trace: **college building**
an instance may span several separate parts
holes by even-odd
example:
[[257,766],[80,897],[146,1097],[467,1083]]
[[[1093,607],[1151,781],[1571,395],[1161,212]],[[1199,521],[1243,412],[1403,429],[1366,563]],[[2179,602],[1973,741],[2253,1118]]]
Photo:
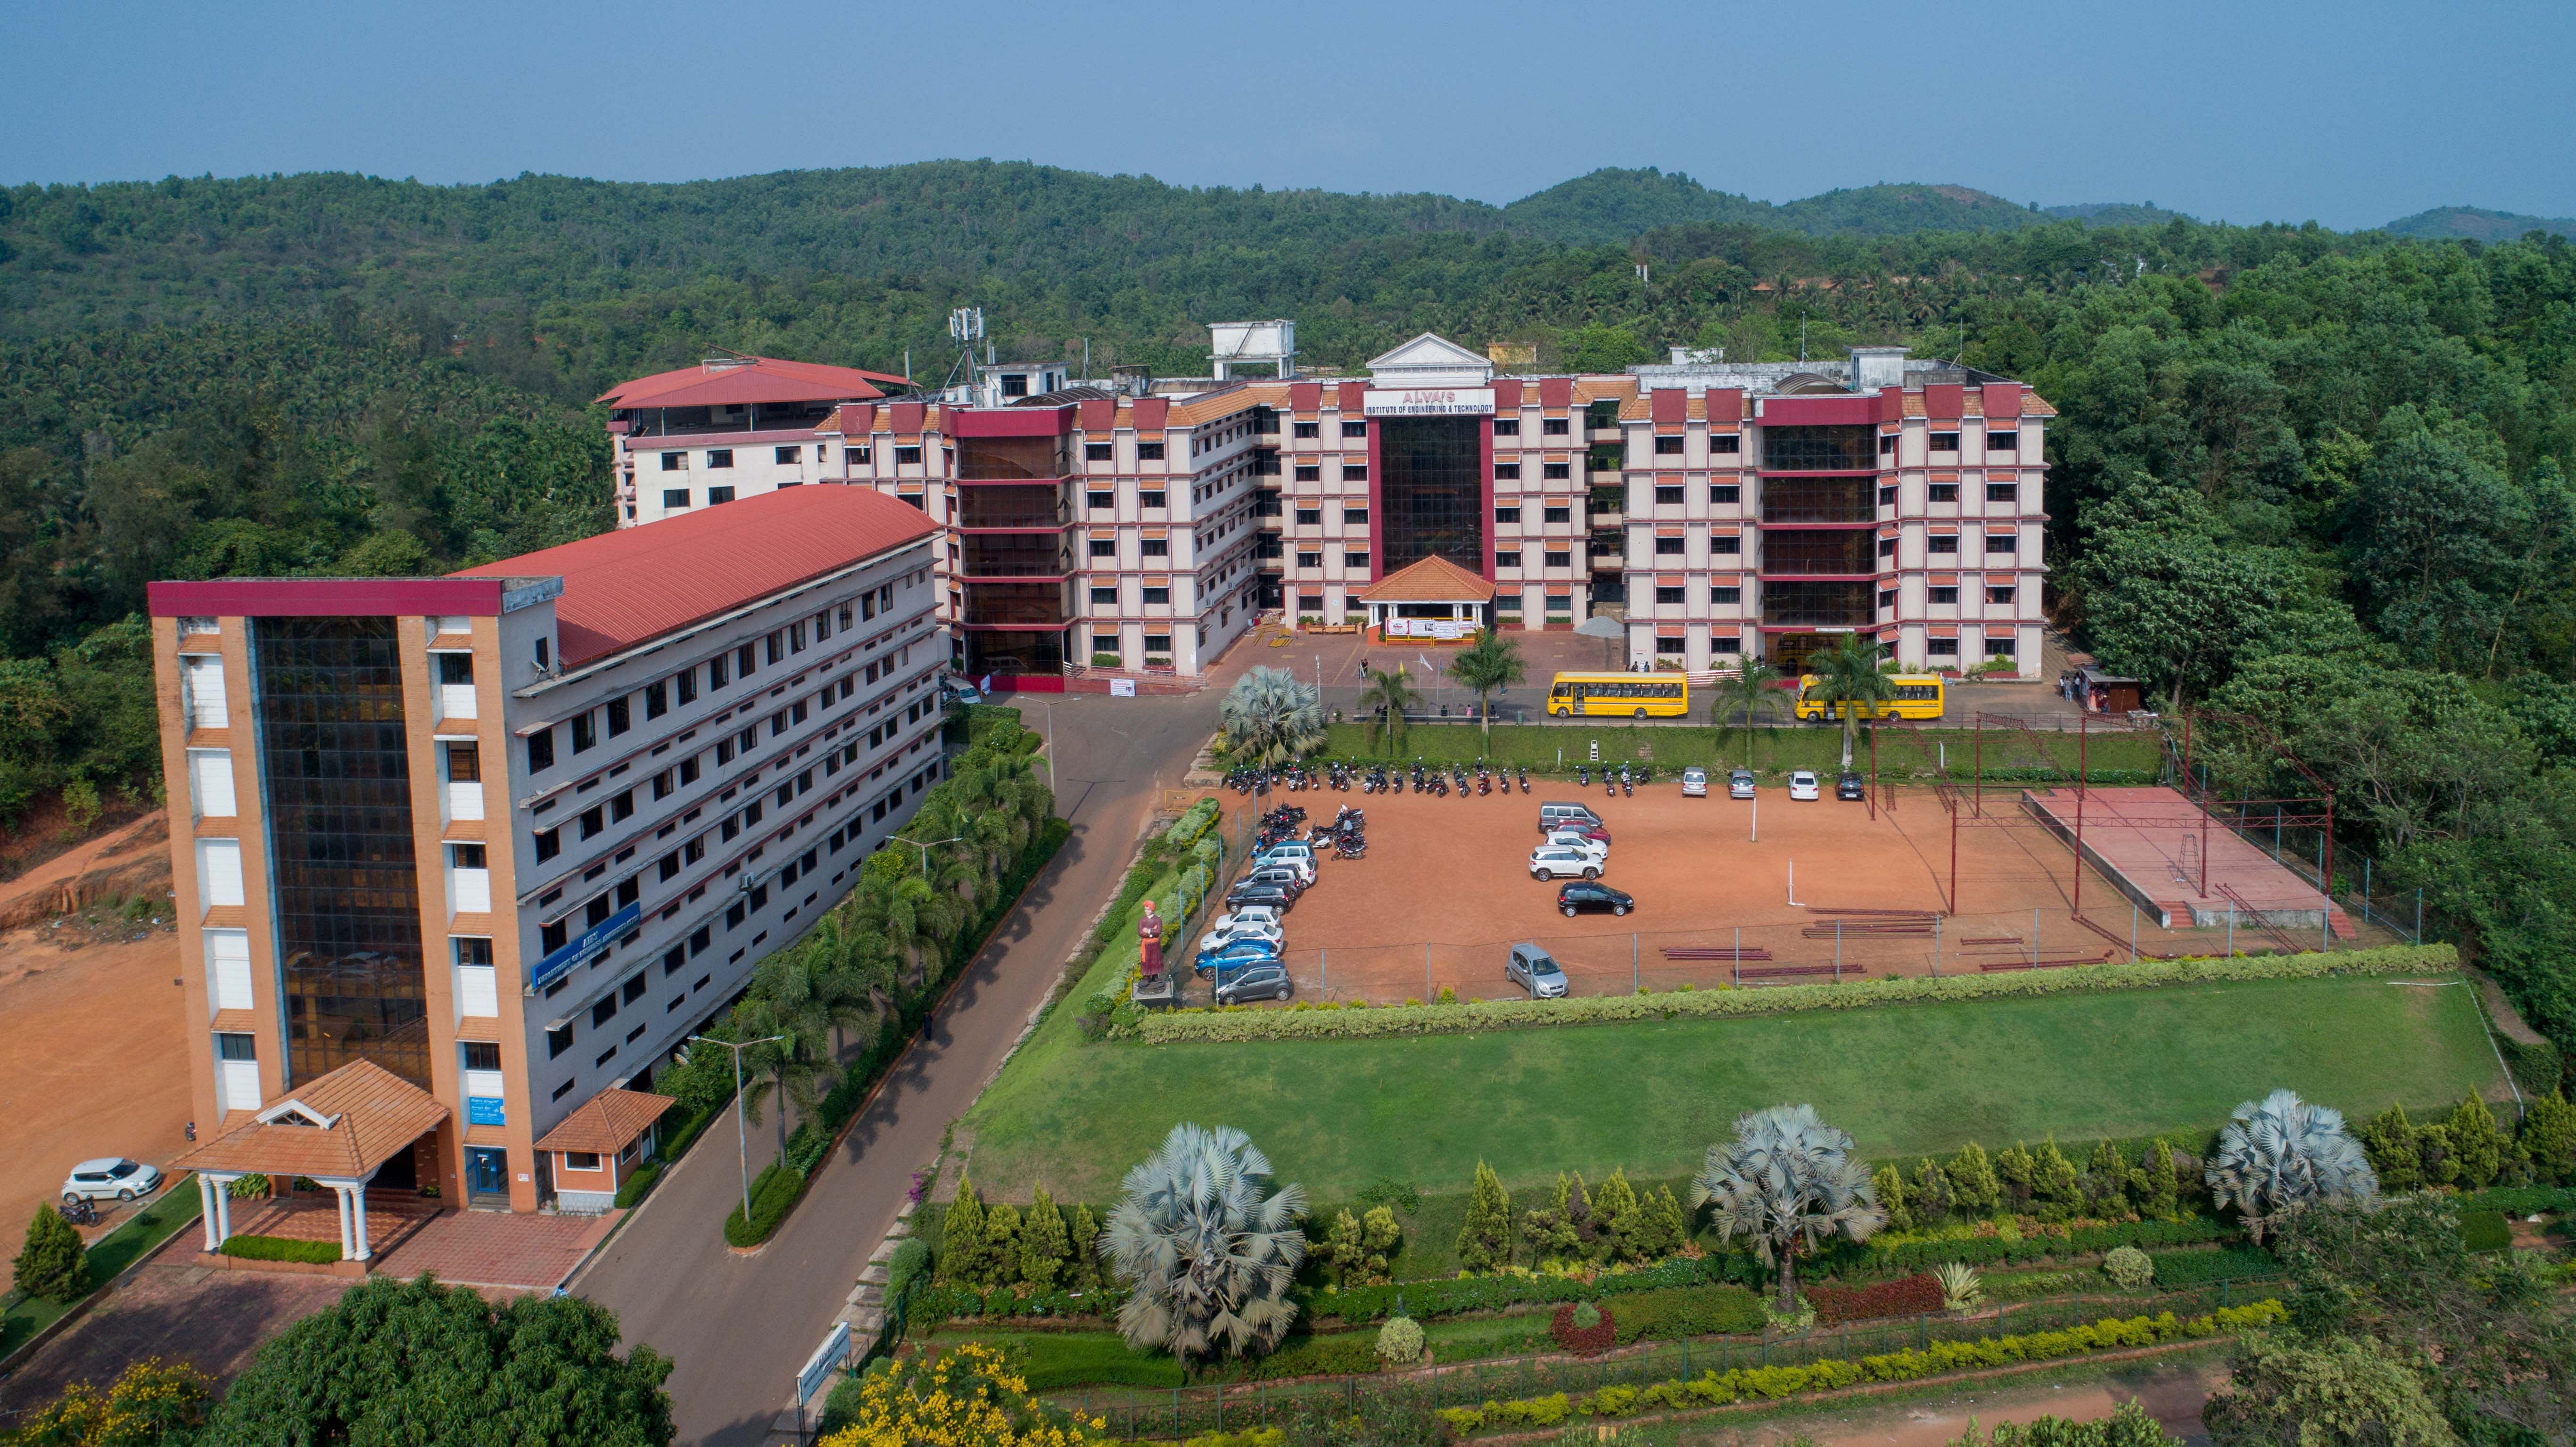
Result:
[[[1298,376],[1289,322],[1222,324],[1214,378],[1068,383],[1063,364],[992,364],[948,397],[824,395],[888,381],[877,374],[770,376],[760,384],[815,420],[797,442],[774,442],[779,487],[844,482],[894,494],[941,527],[933,578],[961,671],[1008,686],[1048,688],[1089,667],[1199,673],[1263,611],[1330,624],[1451,620],[1468,603],[1485,626],[1567,629],[1594,615],[1624,622],[1631,666],[1717,669],[1757,656],[1788,667],[1850,635],[1870,636],[1908,667],[2040,671],[2045,426],[2054,410],[2018,382],[1888,347],[1854,348],[1838,361],[1733,364],[1687,351],[1616,375],[1510,375],[1485,356],[1427,333],[1367,363],[1365,378]],[[738,468],[739,447],[643,408],[616,414],[622,468],[629,479],[713,477],[717,452]],[[676,486],[636,520],[709,505],[710,495]],[[1482,580],[1484,596],[1448,575],[1395,576],[1435,557]],[[709,379],[787,364],[718,358]],[[650,396],[696,395],[666,373]],[[1227,375],[1250,359],[1285,376]],[[1246,334],[1268,339],[1248,360]]]
[[[936,527],[916,509],[865,488],[778,489],[435,579],[250,579],[153,583],[150,591],[198,1148],[180,1161],[215,1187],[239,1174],[301,1175],[341,1194],[348,1254],[365,1257],[364,1191],[433,1194],[452,1206],[597,1209],[652,1145],[651,1071],[739,991],[753,967],[846,893],[864,856],[898,831],[941,770],[939,680],[950,655],[934,606]],[[208,1243],[229,1227],[218,1191],[210,1191]]]

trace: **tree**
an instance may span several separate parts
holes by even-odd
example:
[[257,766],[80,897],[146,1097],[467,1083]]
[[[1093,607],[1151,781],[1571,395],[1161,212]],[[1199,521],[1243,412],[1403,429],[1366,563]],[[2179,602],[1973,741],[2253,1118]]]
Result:
[[1020,1277],[1022,1217],[1017,1207],[1007,1202],[996,1202],[986,1208],[983,1226],[983,1244],[979,1256],[982,1271],[977,1284],[989,1291],[1014,1285]]
[[985,1210],[970,1178],[961,1176],[956,1196],[943,1217],[936,1276],[945,1284],[974,1287],[985,1277]]
[[1054,1291],[1065,1267],[1069,1246],[1067,1229],[1062,1215],[1042,1185],[1035,1189],[1033,1204],[1024,1218],[1020,1235],[1020,1277],[1041,1294]]
[[1888,1227],[1901,1231],[1913,1229],[1918,1222],[1911,1209],[1901,1168],[1893,1164],[1877,1167],[1873,1174],[1873,1187],[1877,1200],[1888,1216]]
[[2564,1184],[2576,1170],[2576,1105],[2572,1105],[2561,1091],[2533,1100],[2522,1124],[2520,1140],[2541,1179]]
[[1820,679],[1809,691],[1811,700],[1822,699],[1842,722],[1841,768],[1847,772],[1852,766],[1859,725],[1863,714],[1875,719],[1879,705],[1895,697],[1895,685],[1883,668],[1877,643],[1856,634],[1847,636],[1834,649],[1811,657],[1809,663]]
[[268,1447],[274,1443],[406,1442],[438,1447],[503,1442],[588,1447],[665,1447],[675,1436],[669,1399],[662,1387],[672,1364],[644,1345],[620,1358],[615,1315],[579,1296],[519,1297],[497,1306],[469,1288],[441,1286],[425,1276],[409,1282],[374,1278],[352,1288],[332,1306],[295,1324],[263,1346],[214,1411],[201,1439],[202,1447]]
[[2401,1104],[2393,1104],[2363,1128],[2361,1140],[2366,1157],[2383,1189],[2394,1192],[2409,1191],[2421,1183],[2421,1145],[2418,1131],[2409,1120]]
[[1373,741],[1382,735],[1388,741],[1390,757],[1399,753],[1408,727],[1405,715],[1420,704],[1419,696],[1410,683],[1408,676],[1400,671],[1372,671],[1357,705],[1358,710],[1369,718],[1369,736]]
[[14,1280],[18,1288],[32,1297],[68,1304],[87,1294],[91,1284],[84,1246],[76,1229],[50,1204],[38,1205],[14,1264]]
[[1450,659],[1450,675],[1476,694],[1485,742],[1490,749],[1490,694],[1520,684],[1525,676],[1525,663],[1517,643],[1494,629],[1482,632],[1475,642]]
[[2446,1122],[2458,1170],[2458,1183],[2469,1189],[2481,1189],[2494,1182],[2512,1145],[2498,1128],[2494,1116],[2483,1101],[2472,1091],[2454,1108]]
[[1101,1239],[1101,1256],[1133,1285],[1118,1320],[1129,1345],[1139,1350],[1164,1349],[1185,1362],[1275,1347],[1297,1315],[1288,1289],[1306,1253],[1303,1188],[1293,1185],[1272,1188],[1270,1163],[1240,1130],[1183,1123],[1173,1128],[1155,1155],[1129,1171]]
[[2459,1440],[2425,1392],[2423,1382],[2396,1351],[2376,1339],[2345,1337],[2315,1342],[2247,1338],[2231,1353],[2229,1382],[2203,1408],[2203,1421],[2217,1447],[2392,1447],[2453,1447]]
[[1747,1236],[1759,1261],[1777,1271],[1779,1313],[1786,1315],[1796,1311],[1795,1257],[1802,1248],[1812,1253],[1829,1237],[1863,1242],[1885,1223],[1886,1213],[1876,1204],[1867,1165],[1854,1156],[1851,1136],[1822,1122],[1811,1105],[1776,1106],[1739,1117],[1732,1142],[1710,1146],[1703,1166],[1691,1183],[1690,1206],[1711,1206],[1722,1239]]
[[1233,754],[1261,765],[1280,764],[1303,756],[1320,747],[1325,737],[1320,691],[1284,669],[1254,667],[1231,687],[1220,706],[1220,719]]
[[1711,724],[1722,730],[1726,728],[1728,719],[1741,717],[1745,748],[1744,767],[1752,767],[1753,718],[1759,713],[1775,712],[1781,707],[1784,695],[1774,685],[1780,675],[1767,663],[1758,659],[1746,659],[1731,677],[1721,676],[1711,690]]
[[1561,1171],[1548,1206],[1531,1208],[1523,1216],[1521,1233],[1534,1263],[1570,1259],[1580,1250],[1581,1239],[1572,1222],[1572,1188],[1568,1177]]
[[827,1408],[827,1427],[815,1447],[916,1447],[921,1444],[970,1444],[976,1447],[1089,1447],[1107,1442],[1104,1419],[1075,1415],[1029,1392],[1025,1371],[1015,1354],[984,1342],[970,1341],[952,1348],[884,1361],[835,1392]]
[[1457,1256],[1462,1269],[1473,1272],[1490,1272],[1512,1264],[1513,1220],[1510,1196],[1488,1164],[1480,1160],[1473,1176],[1470,1199],[1457,1242]]
[[832,1037],[856,1001],[842,993],[838,977],[817,968],[810,950],[792,948],[777,952],[761,963],[735,1013],[746,1038],[778,1037],[744,1052],[750,1073],[743,1088],[746,1119],[759,1124],[763,1102],[775,1097],[781,1102],[776,1124],[779,1147],[785,1150],[788,1106],[810,1119],[818,1108],[825,1084],[839,1073],[833,1061]]
[[2260,1102],[2243,1102],[2222,1130],[2217,1154],[2207,1169],[2207,1180],[2219,1208],[2237,1208],[2258,1244],[2267,1231],[2298,1210],[2317,1203],[2367,1200],[2378,1193],[2378,1183],[2360,1146],[2347,1135],[2340,1111],[2303,1101],[2291,1090],[2279,1089]]
[[1067,1272],[1068,1284],[1072,1289],[1086,1292],[1101,1287],[1098,1248],[1099,1224],[1088,1205],[1077,1203],[1072,1209],[1067,1238],[1068,1267]]
[[103,1395],[85,1382],[72,1384],[57,1400],[39,1407],[22,1419],[11,1440],[21,1447],[186,1447],[206,1420],[211,1396],[211,1381],[189,1364],[146,1357],[127,1366]]
[[1623,1168],[1614,1168],[1613,1174],[1591,1192],[1590,1201],[1593,1218],[1598,1223],[1605,1254],[1609,1259],[1624,1259],[1633,1256],[1625,1236],[1639,1202],[1635,1190],[1625,1181]]
[[1992,1163],[1979,1145],[1972,1141],[1963,1145],[1951,1159],[1944,1171],[1950,1185],[1954,1209],[1962,1215],[1979,1216],[1994,1212],[2002,1203],[2002,1184]]

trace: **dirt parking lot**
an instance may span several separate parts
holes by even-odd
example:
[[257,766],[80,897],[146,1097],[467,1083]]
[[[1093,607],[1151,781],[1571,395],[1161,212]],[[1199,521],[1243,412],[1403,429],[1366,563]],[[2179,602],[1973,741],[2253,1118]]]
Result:
[[[1758,802],[1682,797],[1678,783],[1662,781],[1622,798],[1534,780],[1535,793],[1468,797],[1309,792],[1278,796],[1325,820],[1344,802],[1367,811],[1369,854],[1359,861],[1330,860],[1286,918],[1287,960],[1301,999],[1394,1001],[1435,997],[1444,986],[1464,999],[1519,996],[1501,972],[1510,943],[1535,940],[1564,964],[1574,993],[1789,983],[1834,976],[1979,972],[1985,968],[2126,957],[2131,906],[2090,868],[2082,886],[2090,927],[2071,916],[2072,851],[2030,822],[1957,829],[1959,913],[1944,913],[1953,844],[1949,816],[1931,789],[1899,790],[1894,810],[1831,799],[1792,803],[1783,787],[1766,787]],[[1603,882],[1636,898],[1632,914],[1565,917],[1556,910],[1557,885],[1531,879],[1527,854],[1538,843],[1537,806],[1551,801],[1583,802],[1601,816],[1614,838]],[[2191,931],[2168,932],[2139,920],[2138,943],[2148,953],[2221,948]],[[1672,960],[1665,949],[1740,950],[1745,959]],[[1989,796],[1987,809],[2020,820],[2012,795]],[[1254,815],[1249,801],[1225,794],[1226,808]]]

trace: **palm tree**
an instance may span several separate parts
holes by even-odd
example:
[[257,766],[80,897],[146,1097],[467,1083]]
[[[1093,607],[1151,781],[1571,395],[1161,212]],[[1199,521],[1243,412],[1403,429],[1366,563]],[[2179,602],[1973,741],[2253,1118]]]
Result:
[[1877,644],[1854,633],[1830,651],[1809,659],[1819,678],[1810,695],[1826,700],[1843,725],[1842,769],[1848,771],[1852,766],[1860,717],[1865,713],[1875,719],[1878,704],[1894,699],[1896,687],[1882,668]]
[[1285,763],[1319,748],[1325,739],[1320,690],[1284,669],[1254,667],[1230,689],[1221,706],[1221,722],[1233,751],[1263,765]]
[[748,1120],[757,1125],[762,1102],[774,1095],[781,1099],[776,1131],[782,1152],[785,1146],[787,1106],[810,1118],[818,1106],[824,1082],[837,1073],[831,1061],[831,1040],[837,1021],[832,989],[818,976],[805,950],[790,948],[772,956],[761,964],[735,1013],[747,1037],[777,1036],[777,1041],[753,1048],[746,1063],[761,1073],[746,1082],[744,1106]]
[[2277,1089],[2262,1101],[2241,1103],[2221,1134],[2217,1153],[2205,1174],[2218,1206],[2236,1205],[2253,1239],[2260,1244],[2265,1230],[2309,1204],[2365,1200],[2378,1194],[2378,1181],[2361,1146],[2348,1135],[2340,1111],[2303,1101],[2290,1089]]
[[1137,1350],[1166,1349],[1181,1361],[1275,1346],[1297,1315],[1288,1290],[1308,1247],[1301,1227],[1306,1195],[1296,1184],[1271,1189],[1271,1164],[1240,1130],[1229,1127],[1206,1128],[1186,1122],[1174,1127],[1153,1157],[1131,1169],[1099,1240],[1100,1255],[1133,1286],[1118,1318],[1128,1344]]
[[1778,1272],[1778,1311],[1784,1315],[1796,1312],[1795,1258],[1801,1247],[1812,1253],[1822,1240],[1838,1235],[1857,1242],[1865,1240],[1887,1222],[1887,1213],[1876,1203],[1870,1167],[1852,1155],[1852,1137],[1822,1122],[1810,1104],[1748,1112],[1736,1121],[1734,1141],[1709,1147],[1703,1169],[1692,1179],[1691,1208],[1710,1205],[1723,1239],[1748,1236],[1758,1259]]
[[1486,746],[1490,750],[1490,694],[1497,690],[1517,685],[1525,679],[1525,664],[1516,643],[1493,630],[1485,630],[1475,642],[1453,658],[1450,667],[1451,675],[1477,695]]
[[1389,743],[1389,756],[1399,755],[1407,727],[1406,713],[1419,705],[1420,700],[1407,675],[1400,671],[1371,671],[1357,707],[1362,714],[1371,716],[1368,736],[1374,741],[1382,733]]
[[1782,694],[1772,686],[1779,675],[1768,663],[1758,659],[1746,659],[1732,678],[1721,677],[1714,686],[1711,704],[1712,724],[1723,731],[1730,716],[1742,716],[1745,742],[1745,767],[1750,767],[1754,717],[1757,712],[1773,712],[1781,706]]

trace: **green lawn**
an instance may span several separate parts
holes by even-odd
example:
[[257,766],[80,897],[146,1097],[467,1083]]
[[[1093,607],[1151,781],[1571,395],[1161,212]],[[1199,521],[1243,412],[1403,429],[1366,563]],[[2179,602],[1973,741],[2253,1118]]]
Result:
[[[201,1206],[194,1174],[189,1174],[167,1184],[160,1195],[136,1215],[90,1246],[86,1253],[93,1290],[101,1289],[167,1237],[198,1222]],[[0,1357],[17,1349],[76,1305],[38,1300],[13,1292],[4,1312],[0,1312]]]
[[1239,1126],[1318,1201],[1346,1201],[1383,1176],[1443,1195],[1462,1191],[1480,1157],[1517,1188],[1578,1168],[1594,1181],[1620,1166],[1634,1179],[1685,1176],[1740,1111],[1783,1101],[1812,1101],[1874,1157],[1949,1150],[1972,1138],[1992,1149],[2053,1134],[2067,1142],[2216,1127],[2236,1104],[2284,1084],[2352,1114],[2450,1104],[2471,1088],[2502,1095],[2505,1085],[2467,990],[2328,978],[1774,1016],[1409,1039],[1159,1046],[1085,1044],[1059,1009],[970,1112],[972,1177],[989,1194],[1023,1201],[1041,1179],[1057,1200],[1113,1200],[1119,1177],[1181,1119]]
[[[1472,725],[1418,725],[1407,731],[1400,758],[1472,761],[1480,757],[1528,765],[1533,770],[1589,759],[1589,746],[1597,741],[1602,758],[1614,763],[1650,757],[1659,773],[1689,765],[1729,767],[1745,762],[1747,747],[1744,730],[1666,723],[1631,724],[1596,721],[1580,725],[1497,725],[1490,746]],[[1954,776],[1965,779],[1979,755],[1986,770],[2031,769],[2053,765],[2071,774],[2080,756],[2090,772],[2156,770],[2160,761],[2157,737],[2146,734],[2105,735],[2082,740],[2072,733],[2031,733],[1997,728],[1982,732],[1951,728],[1920,732],[1922,750],[1882,736],[1878,761],[1882,774],[1931,774],[1944,754]],[[1753,767],[1766,771],[1839,766],[1840,726],[1756,728],[1749,750]],[[1336,724],[1328,730],[1327,754],[1384,756],[1384,743],[1372,745],[1362,724]],[[1869,746],[1864,736],[1858,757],[1866,768]]]

